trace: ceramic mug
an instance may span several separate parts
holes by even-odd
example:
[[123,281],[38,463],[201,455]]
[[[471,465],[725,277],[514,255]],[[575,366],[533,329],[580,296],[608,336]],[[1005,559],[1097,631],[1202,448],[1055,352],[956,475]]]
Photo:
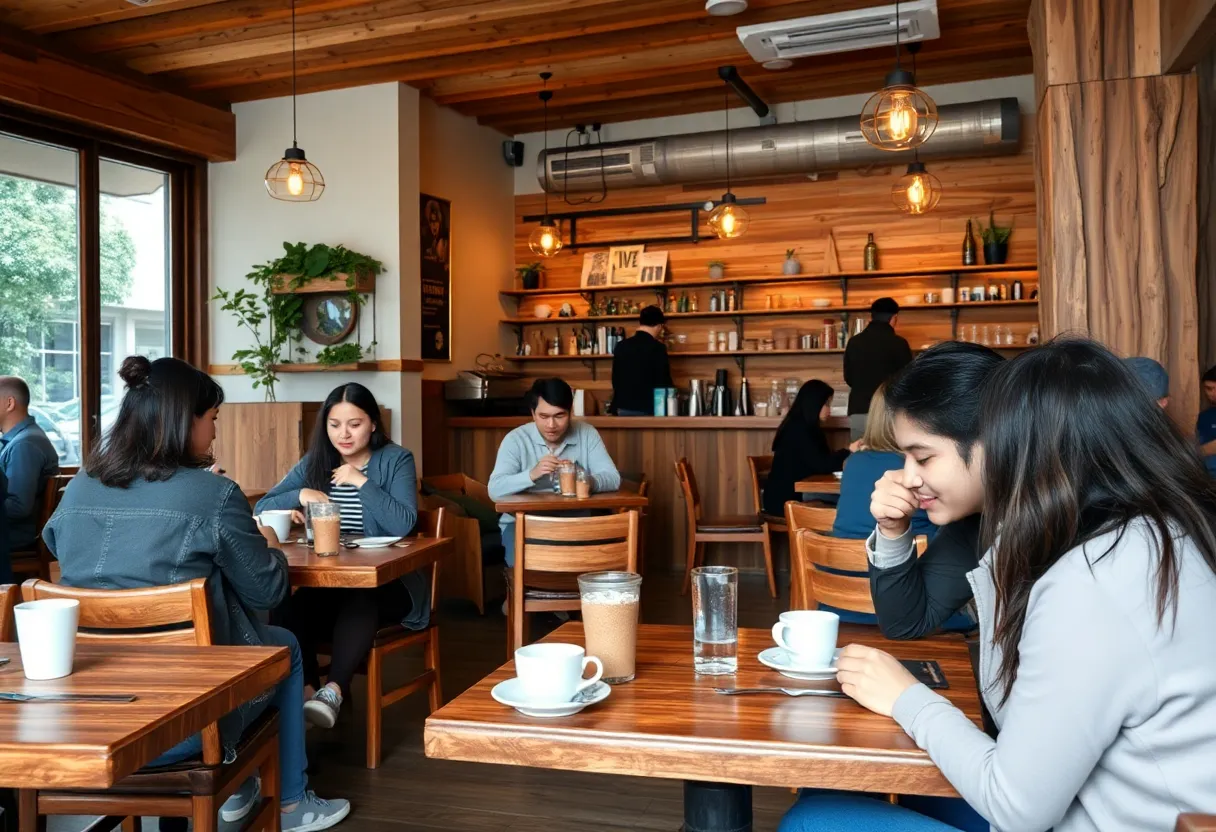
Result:
[[[528,702],[536,704],[557,704],[570,702],[580,693],[598,683],[603,675],[603,665],[599,658],[585,655],[585,649],[580,645],[564,643],[538,643],[523,647],[515,651],[515,666],[521,688]],[[588,679],[583,676],[588,664],[595,664],[595,675]]]
[[270,510],[257,515],[255,519],[258,525],[272,528],[281,544],[289,542],[289,538],[292,525],[292,510]]
[[788,651],[796,665],[806,667],[826,667],[830,665],[836,649],[839,623],[839,616],[835,613],[817,610],[799,610],[782,613],[772,629],[772,635],[775,642]]
[[68,676],[72,672],[79,614],[79,601],[72,599],[41,599],[18,604],[13,608],[20,653],[25,677],[32,680],[49,680]]

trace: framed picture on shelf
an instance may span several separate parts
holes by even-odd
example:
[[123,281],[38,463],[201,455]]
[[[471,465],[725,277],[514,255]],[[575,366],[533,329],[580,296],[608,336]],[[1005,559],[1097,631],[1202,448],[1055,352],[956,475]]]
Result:
[[640,273],[638,283],[645,284],[665,283],[667,275],[668,252],[663,250],[658,252],[643,252],[640,256]]
[[586,288],[603,287],[609,285],[610,267],[610,253],[606,251],[585,253],[581,281],[581,287]]
[[624,285],[635,285],[639,282],[641,269],[640,259],[644,251],[644,245],[633,245],[629,246],[615,247],[610,248],[610,284],[615,286]]

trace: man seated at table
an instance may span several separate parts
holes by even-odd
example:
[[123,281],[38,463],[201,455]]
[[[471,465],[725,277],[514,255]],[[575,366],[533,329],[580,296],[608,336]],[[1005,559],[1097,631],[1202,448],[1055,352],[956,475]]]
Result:
[[14,551],[33,548],[39,532],[37,527],[44,488],[48,479],[60,472],[58,455],[50,441],[29,412],[31,396],[29,387],[24,380],[13,376],[0,376],[0,469],[6,477],[9,486],[2,506],[9,525],[10,545]]
[[[572,419],[573,391],[565,381],[559,378],[536,379],[526,397],[533,421],[511,431],[502,441],[488,486],[489,496],[494,500],[525,492],[552,493],[555,489],[558,466],[564,460],[576,462],[591,476],[593,492],[614,491],[620,487],[621,478],[596,429],[586,422]],[[515,516],[507,511],[499,518],[507,566],[514,566],[515,544]]]

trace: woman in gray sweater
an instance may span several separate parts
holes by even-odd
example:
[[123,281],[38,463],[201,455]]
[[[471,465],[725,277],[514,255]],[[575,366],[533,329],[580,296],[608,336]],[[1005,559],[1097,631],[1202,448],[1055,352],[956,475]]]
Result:
[[[1194,450],[1121,362],[1102,346],[1085,340],[1062,340],[1024,354],[994,371],[983,392],[981,427],[986,555],[968,577],[973,587],[981,632],[979,686],[1000,733],[992,740],[946,699],[914,680],[894,658],[879,650],[850,644],[841,654],[838,677],[845,692],[873,711],[892,716],[927,753],[962,797],[1000,832],[1172,831],[1179,813],[1216,811],[1216,532],[1216,489]],[[942,824],[875,801],[806,796],[786,818],[781,832],[807,829],[949,829]],[[897,440],[904,447],[915,425],[897,425]],[[914,557],[911,540],[887,542]]]
[[[255,524],[246,498],[233,481],[212,472],[211,449],[223,390],[205,373],[178,359],[126,358],[118,374],[128,385],[116,421],[99,448],[67,487],[60,505],[42,534],[60,564],[62,584],[95,589],[122,589],[176,584],[198,578],[206,578],[213,643],[224,645],[276,645],[290,648],[292,673],[268,693],[238,707],[219,723],[226,756],[232,755],[241,734],[270,705],[279,711],[282,825],[283,832],[314,832],[338,824],[351,809],[347,800],[322,800],[307,788],[303,705],[303,672],[299,646],[290,631],[262,624],[257,613],[274,608],[289,592],[288,569],[284,553],[270,546]],[[251,778],[221,807],[221,818],[229,823],[242,819],[256,806],[259,795],[257,778]],[[175,763],[198,755],[202,749],[199,734],[164,753],[152,766]]]

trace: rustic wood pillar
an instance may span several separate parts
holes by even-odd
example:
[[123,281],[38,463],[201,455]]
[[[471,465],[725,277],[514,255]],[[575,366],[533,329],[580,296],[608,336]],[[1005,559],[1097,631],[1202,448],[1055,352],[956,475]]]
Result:
[[1028,22],[1035,59],[1038,106],[1036,156],[1041,301],[1040,312],[1045,336],[1077,331],[1098,338],[1122,356],[1141,355],[1156,358],[1171,376],[1171,415],[1189,430],[1199,406],[1199,339],[1196,288],[1197,89],[1194,75],[1161,75],[1158,0],[1034,0]]
[[1196,66],[1198,97],[1198,227],[1197,282],[1199,317],[1199,363],[1201,371],[1216,364],[1216,48]]

